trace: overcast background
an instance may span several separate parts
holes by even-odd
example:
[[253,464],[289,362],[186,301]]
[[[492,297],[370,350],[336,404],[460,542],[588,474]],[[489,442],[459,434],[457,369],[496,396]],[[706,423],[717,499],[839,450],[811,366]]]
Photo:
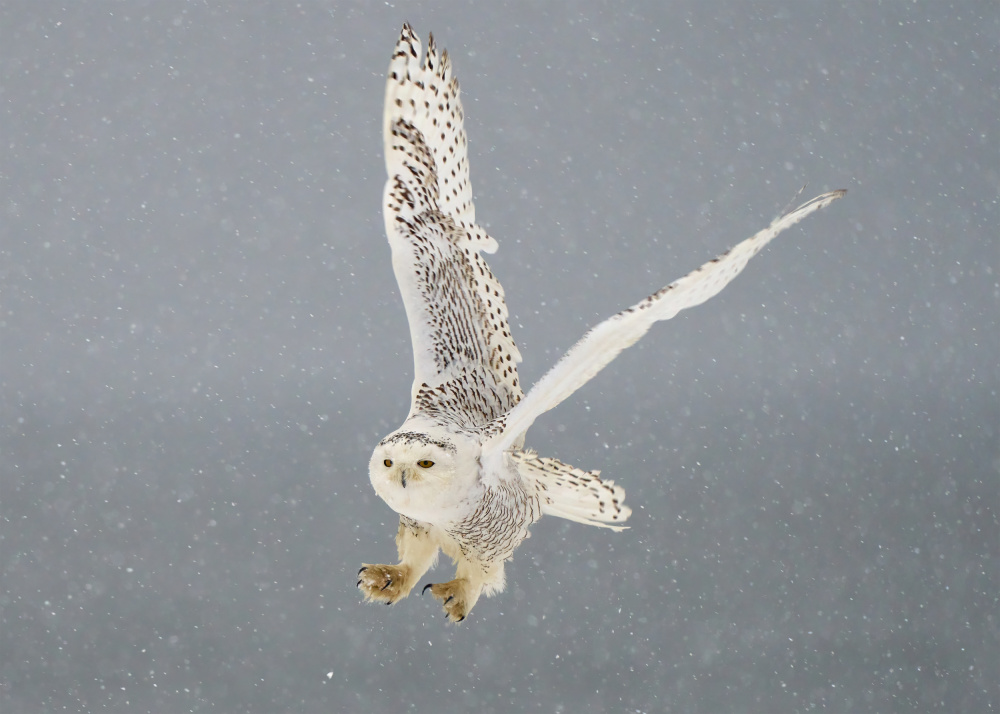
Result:
[[[0,709],[9,714],[49,711],[561,711],[993,711],[998,709],[1000,497],[1000,10],[995,2],[523,2],[465,4],[82,2],[5,2],[0,10]],[[448,626],[436,601],[415,595],[391,608],[362,604],[354,579],[361,562],[392,562],[396,515],[372,493],[365,470],[372,446],[406,416],[411,375],[409,336],[383,236],[381,115],[385,72],[403,20],[449,49],[463,88],[477,216],[501,244],[489,263],[506,288],[524,384],[531,385],[587,328],[765,226],[807,182],[804,197],[845,186],[847,197],[784,234],[717,298],[659,327],[530,431],[527,445],[622,483],[634,512],[629,531],[619,534],[545,518],[507,566],[507,592],[481,602],[462,626]]]

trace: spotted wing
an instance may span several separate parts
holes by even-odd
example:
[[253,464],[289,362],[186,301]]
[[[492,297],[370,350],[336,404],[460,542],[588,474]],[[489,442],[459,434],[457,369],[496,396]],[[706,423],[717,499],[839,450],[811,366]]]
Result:
[[414,354],[414,378],[410,415],[419,413],[466,428],[481,426],[509,411],[522,397],[515,366],[521,358],[511,336],[503,290],[480,253],[494,253],[498,243],[475,223],[467,157],[467,143],[457,80],[453,77],[447,52],[439,54],[431,35],[425,56],[421,56],[421,44],[408,24],[404,26],[389,69],[384,110],[384,143],[388,177],[384,197],[384,218],[396,276],[408,318]]
[[837,190],[816,197],[774,220],[768,227],[682,278],[670,284],[636,304],[594,327],[561,358],[552,369],[543,376],[513,410],[492,425],[491,433],[496,434],[483,446],[484,457],[505,451],[522,440],[524,433],[538,416],[555,407],[587,382],[624,350],[639,340],[655,322],[672,318],[681,310],[701,304],[717,294],[743,270],[750,259],[782,231],[843,196],[847,191]]

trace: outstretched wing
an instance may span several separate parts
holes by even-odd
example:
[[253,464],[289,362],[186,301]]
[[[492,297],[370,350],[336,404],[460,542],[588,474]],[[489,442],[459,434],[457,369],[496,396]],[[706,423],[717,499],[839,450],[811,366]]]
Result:
[[556,406],[592,378],[621,352],[641,338],[655,322],[670,319],[683,309],[699,305],[717,294],[744,269],[750,259],[780,232],[844,195],[846,190],[837,190],[816,197],[774,220],[768,227],[682,278],[661,289],[635,305],[606,320],[590,330],[539,381],[510,413],[495,422],[491,431],[495,435],[483,447],[484,456],[504,451],[519,441],[537,417]]
[[521,358],[510,334],[503,290],[479,252],[493,253],[498,243],[475,224],[467,158],[467,143],[457,81],[452,74],[447,52],[439,54],[431,35],[425,57],[411,26],[404,25],[389,68],[384,111],[384,143],[388,177],[384,197],[384,217],[395,273],[407,314],[414,354],[414,378],[410,416],[418,413],[465,428],[480,427],[508,412],[522,397],[515,367]]

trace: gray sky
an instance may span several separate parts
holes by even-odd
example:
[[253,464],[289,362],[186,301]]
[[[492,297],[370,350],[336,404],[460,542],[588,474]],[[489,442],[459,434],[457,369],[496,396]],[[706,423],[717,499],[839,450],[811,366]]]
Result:
[[[1000,437],[1000,51],[1000,14],[995,3],[687,2],[664,3],[232,3],[4,3],[0,17],[0,706],[5,712],[70,711],[563,711],[984,710],[997,707]],[[528,446],[621,482],[635,515],[623,535],[544,518],[508,566],[507,592],[480,603],[462,627],[447,626],[435,601],[414,596],[389,609],[363,605],[353,583],[360,563],[391,560],[396,517],[371,491],[365,467],[373,444],[405,417],[411,376],[409,337],[382,227],[381,105],[385,70],[403,20],[448,49],[463,89],[477,217],[501,243],[489,264],[505,287],[525,385],[530,385],[589,327],[765,226],[807,182],[806,196],[844,186],[847,197],[783,235],[717,298],[662,325],[529,432]]]

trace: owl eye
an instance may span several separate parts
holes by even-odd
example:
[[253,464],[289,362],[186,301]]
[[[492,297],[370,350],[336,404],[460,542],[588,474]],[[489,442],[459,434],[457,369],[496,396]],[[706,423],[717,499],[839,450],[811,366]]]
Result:
[[383,462],[385,467],[390,467],[394,464],[393,463],[391,459],[385,459]]
[[433,466],[434,462],[428,459],[424,459],[417,462],[418,466],[422,468],[429,468]]

